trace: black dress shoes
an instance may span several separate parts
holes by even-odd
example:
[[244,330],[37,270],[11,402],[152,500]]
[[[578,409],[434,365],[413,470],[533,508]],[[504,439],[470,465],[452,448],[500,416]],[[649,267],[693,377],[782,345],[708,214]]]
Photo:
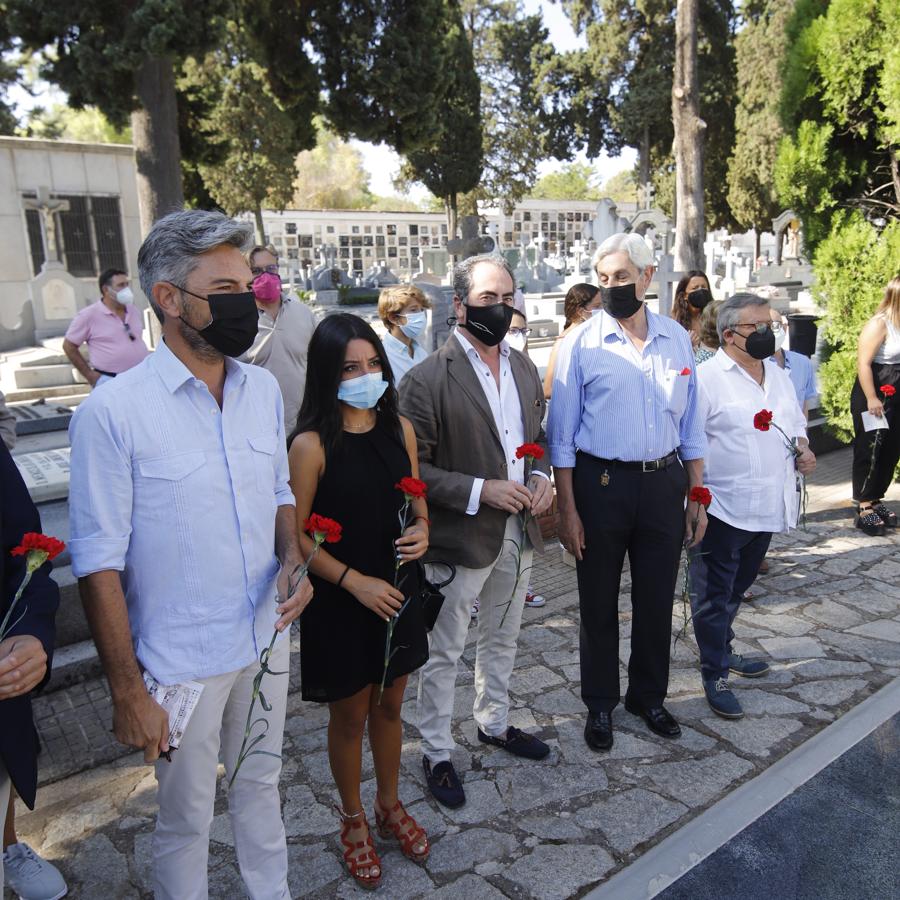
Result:
[[655,734],[668,738],[677,738],[681,736],[681,729],[674,717],[662,706],[652,708],[639,706],[626,700],[625,709],[634,715],[641,717]]
[[611,712],[601,712],[594,714],[589,712],[584,732],[585,741],[590,748],[595,751],[608,751],[613,745],[613,734]]

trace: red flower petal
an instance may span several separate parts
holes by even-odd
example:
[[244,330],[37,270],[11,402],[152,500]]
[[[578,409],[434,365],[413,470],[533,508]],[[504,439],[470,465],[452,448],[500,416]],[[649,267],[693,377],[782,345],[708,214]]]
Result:
[[21,544],[11,550],[11,555],[18,556],[27,554],[32,551],[45,552],[48,560],[54,560],[65,548],[65,543],[53,537],[34,532],[23,535]]
[[334,543],[340,540],[342,531],[342,527],[339,523],[332,519],[313,513],[303,524],[303,529],[315,539],[317,535],[322,535],[321,539],[330,543]]
[[891,385],[884,385],[880,387],[880,390],[885,397],[891,397],[895,395],[896,391],[895,387]]
[[681,370],[680,375],[685,376],[687,376],[691,374],[691,369],[687,367],[686,367]]
[[701,486],[696,486],[690,490],[689,497],[690,501],[699,503],[705,507],[707,507],[711,504],[712,496],[708,488]]
[[755,428],[764,432],[769,430],[772,421],[774,417],[773,412],[764,409],[754,415],[753,423]]
[[399,481],[395,486],[398,490],[402,491],[407,498],[418,499],[424,498],[427,492],[427,484],[423,481],[410,476],[406,476]]
[[545,451],[541,446],[535,443],[525,443],[516,449],[515,454],[517,459],[528,457],[535,460],[539,460],[543,458]]

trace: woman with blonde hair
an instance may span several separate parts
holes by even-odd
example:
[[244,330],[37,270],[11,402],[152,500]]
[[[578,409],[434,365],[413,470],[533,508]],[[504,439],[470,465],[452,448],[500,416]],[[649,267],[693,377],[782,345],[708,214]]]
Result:
[[415,286],[400,284],[381,289],[378,304],[378,315],[388,332],[381,341],[391,365],[397,387],[407,371],[427,357],[430,353],[418,340],[423,336],[427,326],[427,310],[431,309],[431,303],[422,290]]
[[[883,535],[886,527],[897,527],[897,515],[883,503],[883,497],[891,483],[900,454],[900,398],[895,396],[900,387],[900,275],[896,275],[887,285],[884,297],[873,316],[862,329],[858,343],[857,378],[851,393],[851,409],[855,435],[853,445],[853,499],[859,505],[855,525],[870,536]],[[867,432],[862,420],[862,413],[867,413],[888,427]]]

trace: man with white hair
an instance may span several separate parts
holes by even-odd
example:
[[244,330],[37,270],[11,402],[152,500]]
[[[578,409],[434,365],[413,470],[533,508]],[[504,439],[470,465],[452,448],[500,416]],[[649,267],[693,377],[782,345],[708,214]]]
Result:
[[[301,559],[293,495],[289,485],[282,398],[276,380],[268,371],[234,360],[249,348],[257,332],[258,313],[243,252],[251,242],[252,228],[214,212],[190,210],[168,214],[153,225],[138,253],[141,286],[162,326],[163,341],[152,355],[92,395],[78,409],[71,424],[70,550],[89,624],[110,685],[114,734],[121,743],[143,749],[146,763],[155,762],[159,809],[152,850],[156,900],[205,900],[208,894],[207,861],[220,749],[227,775],[235,772],[260,656],[276,630],[282,633],[267,658],[273,674],[289,670],[289,626],[313,596],[306,579],[298,585],[291,576]],[[278,787],[288,682],[285,674],[265,678],[265,727],[256,726],[254,753],[246,758],[227,796],[239,867],[252,900],[287,899],[287,851]],[[169,717],[148,693],[143,677],[146,672],[164,686],[196,681],[204,688],[176,751],[169,751]]]
[[615,234],[601,244],[592,260],[600,287],[603,308],[564,340],[556,365],[548,430],[548,443],[555,472],[562,544],[576,557],[581,619],[581,695],[588,709],[585,738],[592,750],[609,750],[613,744],[612,711],[619,704],[618,595],[625,554],[630,560],[632,624],[625,709],[643,718],[654,733],[676,739],[681,727],[662,704],[667,694],[673,596],[682,544],[696,545],[707,527],[704,506],[685,500],[689,488],[702,486],[705,439],[696,411],[697,397],[694,358],[689,335],[677,322],[649,311],[643,300],[654,270],[652,252],[637,234]]

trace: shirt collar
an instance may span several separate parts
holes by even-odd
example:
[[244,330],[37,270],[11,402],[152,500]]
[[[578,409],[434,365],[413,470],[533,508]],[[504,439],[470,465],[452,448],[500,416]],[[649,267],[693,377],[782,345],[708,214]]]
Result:
[[[468,356],[476,359],[481,360],[480,356],[472,343],[460,334],[460,328],[458,325],[454,330],[454,334]],[[505,339],[500,342],[499,348],[500,354],[506,357],[510,357],[510,347]]]
[[[166,388],[173,394],[186,383],[197,379],[177,356],[172,352],[163,338],[158,345],[151,358]],[[242,384],[246,379],[246,374],[242,366],[235,360],[226,356],[225,360],[226,380],[235,379],[237,384]]]
[[[604,310],[595,314],[592,318],[601,317],[601,338],[605,343],[610,336],[617,338],[621,343],[625,343],[627,338],[619,321]],[[648,326],[648,332],[645,344],[649,344],[654,338],[670,336],[658,328],[657,316],[645,304],[645,310]]]

